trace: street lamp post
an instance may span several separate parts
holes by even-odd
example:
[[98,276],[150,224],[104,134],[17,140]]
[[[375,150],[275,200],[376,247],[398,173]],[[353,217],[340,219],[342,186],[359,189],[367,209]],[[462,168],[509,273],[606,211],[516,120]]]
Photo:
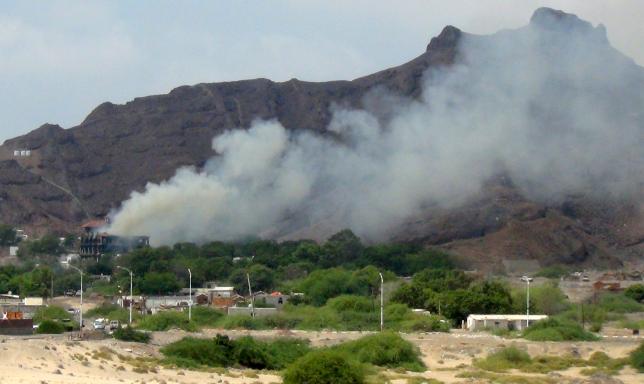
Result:
[[68,265],[80,273],[80,293],[81,291],[80,298],[80,333],[82,339],[83,321],[83,273],[81,269],[70,264]]
[[254,298],[252,292],[250,280],[249,275],[249,273],[247,273],[247,280],[250,298],[251,300],[251,317],[255,318],[254,302]]
[[189,321],[191,321],[191,316],[192,298],[192,283],[191,285],[192,276],[190,268],[188,268],[189,278],[189,314],[188,312],[189,317]]
[[384,281],[382,273],[379,273],[381,283],[380,292],[380,321],[380,328],[381,332],[383,331],[384,327]]
[[132,320],[132,316],[133,296],[133,272],[129,269],[121,266],[117,266],[117,268],[129,272],[130,278],[130,288],[129,309],[129,321],[128,323],[131,327]]
[[527,289],[526,302],[526,328],[529,327],[529,318],[530,292],[530,283],[533,279],[527,276],[522,276],[521,280],[526,282]]

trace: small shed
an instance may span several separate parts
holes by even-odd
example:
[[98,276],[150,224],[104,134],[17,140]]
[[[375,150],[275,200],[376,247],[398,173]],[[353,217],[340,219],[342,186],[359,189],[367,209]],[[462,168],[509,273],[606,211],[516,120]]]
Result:
[[473,331],[488,328],[516,330],[521,330],[535,322],[549,317],[546,315],[532,315],[502,314],[470,314],[467,319],[467,330]]

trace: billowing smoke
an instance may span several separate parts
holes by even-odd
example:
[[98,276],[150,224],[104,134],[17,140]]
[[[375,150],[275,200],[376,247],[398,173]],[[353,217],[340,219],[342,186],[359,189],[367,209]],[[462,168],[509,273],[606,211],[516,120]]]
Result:
[[378,239],[422,207],[455,207],[477,194],[485,181],[498,174],[506,174],[528,197],[545,202],[559,201],[571,194],[594,195],[598,198],[621,198],[639,195],[644,181],[644,70],[609,46],[602,26],[595,28],[578,20],[560,20],[556,15],[542,14],[526,27],[485,37],[462,35],[457,64],[425,73],[421,98],[407,99],[377,88],[366,97],[362,111],[335,107],[328,135],[321,136],[302,130],[288,131],[276,120],[254,122],[249,130],[232,130],[212,140],[217,155],[203,169],[183,168],[169,181],[148,185],[143,193],[134,192],[113,216],[110,231],[120,234],[148,234],[154,244],[169,244],[179,241],[235,240],[248,236],[277,237],[306,226],[337,230],[349,227],[365,238]]

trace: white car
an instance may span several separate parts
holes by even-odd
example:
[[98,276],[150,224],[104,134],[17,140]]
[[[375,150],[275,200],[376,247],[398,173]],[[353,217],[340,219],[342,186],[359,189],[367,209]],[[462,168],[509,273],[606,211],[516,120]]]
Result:
[[106,326],[107,320],[102,318],[101,318],[94,320],[93,326],[94,324],[94,329],[99,330],[104,330]]

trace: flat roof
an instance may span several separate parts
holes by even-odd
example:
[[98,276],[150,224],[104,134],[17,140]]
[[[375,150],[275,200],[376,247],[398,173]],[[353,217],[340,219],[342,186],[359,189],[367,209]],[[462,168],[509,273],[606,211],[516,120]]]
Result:
[[528,320],[539,320],[543,319],[548,318],[548,315],[529,315],[529,316],[517,314],[472,314],[468,316],[468,319],[477,320],[525,320],[527,316]]

